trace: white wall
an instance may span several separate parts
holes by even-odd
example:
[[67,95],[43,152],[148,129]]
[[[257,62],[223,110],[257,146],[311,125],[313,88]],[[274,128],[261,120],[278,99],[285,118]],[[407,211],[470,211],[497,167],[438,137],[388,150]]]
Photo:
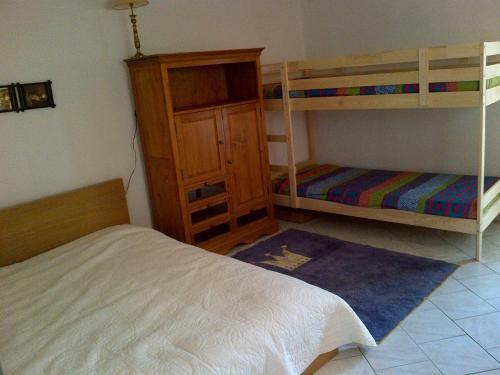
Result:
[[[355,53],[360,53],[458,43],[500,40],[500,0],[308,0],[302,2],[307,58],[314,58]],[[319,125],[316,132],[317,146],[320,161],[352,166],[440,172],[476,173],[478,110],[393,110],[389,111],[369,111],[325,112],[317,113],[314,118]],[[500,175],[500,106],[493,106],[488,112],[487,173]]]
[[[12,113],[0,114],[0,208],[9,205],[115,177],[126,179],[133,165],[131,142],[134,127],[133,110],[126,67],[122,61],[133,53],[127,12],[109,10],[109,0],[1,0],[0,46],[1,56],[0,83],[29,82],[52,79],[57,109],[40,109],[18,114]],[[154,53],[266,46],[263,58],[264,63],[304,57],[304,47],[300,0],[151,0],[149,6],[137,10],[140,31],[144,53]],[[151,225],[142,161],[138,161],[138,169],[132,183],[128,198],[132,221],[137,224]]]

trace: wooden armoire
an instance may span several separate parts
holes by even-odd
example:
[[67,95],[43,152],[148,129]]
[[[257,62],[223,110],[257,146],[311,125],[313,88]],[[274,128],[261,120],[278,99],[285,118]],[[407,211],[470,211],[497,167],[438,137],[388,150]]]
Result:
[[219,253],[225,253],[237,244],[252,242],[261,235],[274,233],[278,228],[274,218],[269,165],[263,118],[263,102],[260,73],[260,56],[262,49],[252,49],[166,54],[156,55],[126,61],[129,67],[140,134],[155,228],[176,239]]

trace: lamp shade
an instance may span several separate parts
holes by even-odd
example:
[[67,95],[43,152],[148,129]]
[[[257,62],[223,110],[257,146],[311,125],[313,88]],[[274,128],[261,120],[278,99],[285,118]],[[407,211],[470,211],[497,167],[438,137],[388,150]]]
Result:
[[130,9],[131,3],[135,9],[136,8],[144,6],[149,4],[149,0],[113,0],[112,3],[112,8],[116,10],[119,10]]

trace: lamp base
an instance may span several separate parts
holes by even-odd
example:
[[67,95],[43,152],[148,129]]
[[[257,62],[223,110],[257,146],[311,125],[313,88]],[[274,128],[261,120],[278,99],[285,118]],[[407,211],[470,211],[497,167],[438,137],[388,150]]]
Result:
[[139,51],[136,54],[130,58],[131,59],[140,59],[146,57],[146,55],[145,55]]

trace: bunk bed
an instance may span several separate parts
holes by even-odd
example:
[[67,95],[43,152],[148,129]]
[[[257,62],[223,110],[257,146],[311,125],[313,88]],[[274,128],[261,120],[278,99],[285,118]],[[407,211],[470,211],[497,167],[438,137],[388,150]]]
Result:
[[[268,142],[287,143],[287,165],[271,165],[275,204],[285,206],[472,234],[476,235],[476,259],[481,260],[482,234],[500,212],[500,178],[485,176],[486,107],[500,101],[500,42],[483,42],[472,44],[452,45],[340,57],[318,60],[293,61],[277,64],[263,65],[262,70],[265,110],[283,112],[285,133],[268,135]],[[314,152],[313,126],[310,111],[323,110],[402,109],[406,108],[478,108],[477,129],[479,134],[477,176],[462,176],[441,174],[385,171],[316,164]],[[297,162],[293,145],[292,115],[293,111],[306,111],[309,157],[307,161]]]

